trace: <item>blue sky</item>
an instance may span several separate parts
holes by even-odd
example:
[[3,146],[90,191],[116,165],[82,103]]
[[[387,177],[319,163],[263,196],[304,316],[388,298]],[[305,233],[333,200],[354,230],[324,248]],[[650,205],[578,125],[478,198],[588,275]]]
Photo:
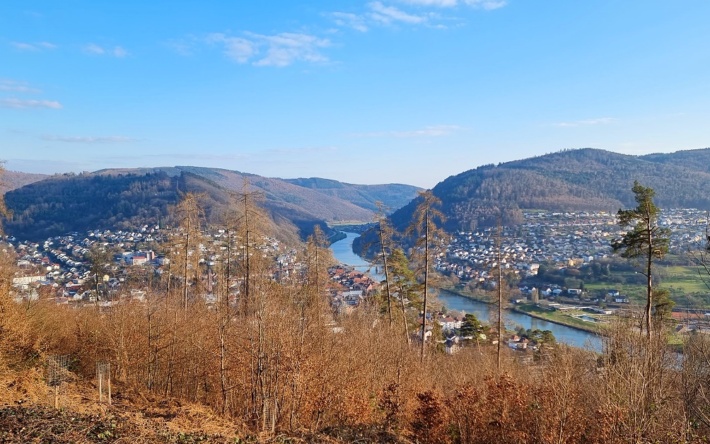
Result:
[[593,147],[632,155],[709,147],[710,97],[710,3],[706,0],[600,0],[596,1],[512,0],[251,1],[245,0],[181,1],[9,0],[0,2],[0,156],[9,170],[45,173],[91,171],[102,168],[189,165],[220,167],[274,177],[325,177],[353,183],[408,183],[429,188],[447,177],[484,164],[503,162],[572,148]]

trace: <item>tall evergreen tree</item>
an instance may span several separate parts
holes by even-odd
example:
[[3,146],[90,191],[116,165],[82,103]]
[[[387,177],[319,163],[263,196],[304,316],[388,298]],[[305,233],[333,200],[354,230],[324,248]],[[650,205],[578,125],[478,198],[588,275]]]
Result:
[[389,293],[399,299],[399,306],[401,314],[403,326],[403,332],[408,345],[411,341],[407,313],[407,302],[415,306],[420,306],[419,290],[420,286],[416,281],[413,270],[411,270],[409,262],[403,251],[399,248],[395,248],[390,254],[387,261],[388,273],[388,277],[386,283]]
[[619,239],[615,239],[612,243],[613,251],[619,251],[622,257],[632,259],[639,258],[644,261],[644,269],[643,273],[647,281],[647,298],[644,316],[646,333],[650,340],[652,332],[652,311],[654,295],[653,288],[652,267],[654,259],[661,259],[668,252],[670,230],[659,226],[658,221],[660,210],[653,201],[656,192],[651,188],[642,186],[636,180],[632,189],[637,204],[635,208],[627,210],[619,210],[617,214],[618,224],[624,228],[632,228]]

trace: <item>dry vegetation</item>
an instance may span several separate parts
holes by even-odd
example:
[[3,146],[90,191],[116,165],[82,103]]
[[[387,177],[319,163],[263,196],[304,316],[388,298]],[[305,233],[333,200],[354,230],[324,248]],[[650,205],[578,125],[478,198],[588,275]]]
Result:
[[[550,443],[707,442],[710,431],[710,340],[700,335],[689,338],[683,357],[669,352],[661,332],[649,339],[621,324],[609,338],[601,355],[565,347],[549,350],[530,363],[521,363],[514,352],[506,353],[499,372],[495,349],[469,347],[450,357],[429,346],[421,360],[419,347],[402,336],[402,317],[390,323],[376,304],[362,307],[348,315],[335,315],[326,299],[328,252],[317,235],[303,248],[301,274],[277,284],[266,271],[270,259],[246,253],[243,260],[219,265],[216,303],[208,307],[201,297],[200,279],[189,272],[190,231],[199,228],[188,222],[182,243],[175,240],[173,262],[178,271],[171,281],[156,282],[143,302],[125,300],[111,308],[57,306],[50,298],[20,305],[11,299],[12,258],[5,251],[0,268],[0,405],[0,442],[393,442],[452,443]],[[71,358],[59,392],[59,410],[53,409],[54,391],[47,383],[47,357],[55,354]],[[96,362],[110,362],[115,402],[110,406],[98,402]],[[233,276],[241,283],[238,298],[229,289]],[[248,239],[248,224],[238,229]]]
[[[644,337],[620,328],[600,357],[576,349],[560,348],[529,364],[519,364],[513,353],[505,357],[503,374],[496,375],[495,352],[469,347],[452,357],[429,350],[421,364],[416,345],[407,345],[397,325],[390,327],[378,310],[365,308],[347,316],[334,318],[322,294],[325,277],[319,268],[317,246],[310,245],[308,270],[297,283],[279,284],[253,277],[248,305],[218,304],[213,309],[191,299],[186,309],[180,288],[151,294],[145,303],[126,302],[108,310],[92,307],[73,309],[42,301],[23,306],[9,300],[8,263],[3,264],[4,279],[0,307],[0,399],[7,407],[0,411],[0,442],[235,442],[236,438],[301,442],[439,442],[443,443],[538,442],[705,442],[708,431],[708,340],[692,337],[684,358],[667,352],[660,338],[650,345]],[[48,355],[70,355],[67,381],[62,387],[60,413],[52,410],[52,390],[47,386],[44,366]],[[98,403],[95,367],[97,361],[111,361],[115,395],[113,407]],[[334,322],[344,330],[333,331]]]

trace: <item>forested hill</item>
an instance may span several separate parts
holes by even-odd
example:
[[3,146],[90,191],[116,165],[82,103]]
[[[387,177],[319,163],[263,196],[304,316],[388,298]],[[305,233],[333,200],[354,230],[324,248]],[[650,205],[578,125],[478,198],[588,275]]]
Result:
[[[499,214],[503,214],[504,223],[519,222],[523,209],[539,209],[557,211],[605,210],[615,212],[620,208],[634,205],[631,189],[635,180],[656,190],[656,203],[663,208],[693,208],[710,209],[710,149],[706,149],[640,156],[625,155],[597,149],[568,150],[546,155],[494,165],[485,165],[448,178],[433,188],[433,193],[442,200],[444,213],[448,216],[447,229],[470,229],[480,225],[494,223]],[[408,224],[417,201],[415,200],[392,215],[393,222],[400,228]]]
[[97,171],[96,174],[113,175],[124,173],[145,173],[161,171],[173,176],[187,172],[211,181],[227,190],[240,193],[247,185],[250,191],[262,192],[266,207],[277,206],[288,208],[295,212],[305,211],[329,222],[364,222],[372,220],[376,207],[375,203],[379,201],[393,211],[405,205],[415,197],[420,189],[410,185],[395,184],[373,185],[359,185],[340,182],[334,180],[317,178],[301,179],[289,179],[271,178],[226,169],[184,166],[172,167],[149,169],[114,169]]
[[701,149],[680,151],[669,154],[662,153],[650,154],[639,158],[653,162],[679,166],[710,173],[710,149],[706,148],[707,149]]
[[394,211],[404,206],[411,201],[419,189],[410,185],[399,184],[365,185],[350,184],[328,179],[318,178],[300,178],[296,179],[286,179],[287,182],[303,187],[316,190],[321,193],[339,198],[353,203],[361,207],[374,211],[378,211],[377,202],[381,202],[390,211]]
[[38,240],[75,231],[83,231],[94,228],[122,229],[141,224],[154,224],[167,218],[169,207],[177,202],[178,178],[172,178],[163,173],[143,175],[124,175],[113,177],[106,177],[98,175],[58,175],[5,193],[6,206],[12,211],[12,217],[4,223],[6,233],[23,239]]
[[[6,202],[13,215],[6,223],[6,232],[21,238],[37,240],[74,231],[82,231],[95,228],[127,228],[142,224],[169,221],[170,209],[184,192],[204,193],[204,206],[210,222],[217,222],[233,195],[248,190],[266,211],[282,237],[293,239],[306,236],[312,232],[313,226],[336,222],[366,222],[372,220],[374,214],[369,203],[374,199],[384,199],[386,206],[410,200],[416,195],[417,188],[408,186],[396,186],[392,192],[387,191],[388,185],[372,186],[373,191],[371,195],[357,185],[343,184],[344,195],[337,195],[277,179],[220,169],[192,167],[169,167],[171,168],[105,170],[77,175],[57,175],[6,193]],[[349,194],[356,202],[347,200]]]
[[50,176],[42,174],[27,173],[4,170],[0,176],[0,195],[3,195],[5,192],[19,188],[28,184],[36,182],[45,179]]

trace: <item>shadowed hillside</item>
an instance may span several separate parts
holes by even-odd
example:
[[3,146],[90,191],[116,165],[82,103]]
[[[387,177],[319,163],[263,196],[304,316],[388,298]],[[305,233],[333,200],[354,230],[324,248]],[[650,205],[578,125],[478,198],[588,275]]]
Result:
[[26,173],[14,171],[4,171],[2,177],[2,181],[0,181],[0,196],[8,191],[13,190],[44,179],[50,176],[42,174]]
[[[223,212],[245,190],[253,194],[258,204],[266,210],[274,224],[273,233],[287,242],[305,238],[311,234],[315,225],[319,225],[327,231],[326,224],[348,222],[369,222],[373,217],[374,200],[382,200],[387,205],[397,205],[412,198],[416,193],[416,188],[404,185],[388,185],[366,186],[341,184],[342,193],[323,192],[319,187],[306,187],[284,180],[220,169],[193,167],[171,167],[150,169],[113,169],[78,175],[56,175],[6,193],[7,206],[14,214],[6,223],[7,233],[21,238],[37,240],[70,232],[99,228],[122,229],[161,222],[168,223],[169,207],[177,202],[182,194],[189,192],[204,194],[202,201],[209,222],[218,222]],[[334,188],[339,182],[329,181]]]
[[[471,230],[481,226],[492,226],[501,216],[503,224],[516,224],[522,220],[522,210],[575,211],[604,211],[615,212],[620,208],[634,205],[631,189],[635,180],[656,190],[656,203],[663,208],[691,208],[710,209],[710,149],[641,156],[625,155],[597,149],[570,150],[494,165],[485,165],[445,179],[433,188],[433,192],[442,202],[442,209],[447,218],[445,228],[450,231],[459,229]],[[394,226],[402,230],[409,224],[415,207],[419,201],[415,199],[390,216]],[[370,235],[355,243],[355,249],[367,243]]]
[[[710,208],[710,174],[706,163],[696,161],[701,156],[710,157],[710,149],[670,154],[638,157],[594,149],[581,149],[561,152],[502,164],[483,166],[448,178],[434,187],[432,192],[442,200],[445,214],[449,216],[447,227],[451,229],[471,227],[481,223],[491,223],[502,210],[509,222],[515,222],[517,210],[538,209],[556,211],[615,210],[633,204],[633,195],[629,192],[635,180],[655,189],[659,206],[669,208],[685,207]],[[411,203],[392,216],[398,227],[406,223],[415,205]]]
[[376,209],[375,202],[380,201],[387,207],[394,210],[404,205],[416,196],[418,188],[413,186],[397,184],[377,185],[353,185],[332,180],[315,178],[307,179],[289,179],[269,178],[243,172],[214,168],[183,166],[149,169],[114,169],[97,171],[96,174],[111,175],[126,173],[143,173],[161,171],[171,176],[179,175],[183,172],[188,172],[211,181],[227,190],[241,193],[247,183],[250,191],[262,192],[264,196],[264,206],[280,213],[297,215],[304,213],[327,222],[367,222],[371,220]]
[[299,178],[297,179],[286,179],[287,182],[307,188],[312,188],[322,193],[342,199],[353,203],[359,206],[373,211],[377,211],[377,201],[382,202],[391,211],[395,211],[408,203],[416,194],[419,189],[409,185],[397,184],[375,185],[363,185],[349,184],[327,179],[317,178]]
[[88,175],[73,175],[55,176],[6,193],[5,198],[7,206],[13,213],[11,218],[5,222],[6,233],[22,238],[37,240],[74,231],[82,231],[93,228],[126,228],[140,224],[156,223],[166,218],[169,206],[174,205],[178,199],[177,188],[178,180],[159,173],[140,176],[127,176],[107,177]]

